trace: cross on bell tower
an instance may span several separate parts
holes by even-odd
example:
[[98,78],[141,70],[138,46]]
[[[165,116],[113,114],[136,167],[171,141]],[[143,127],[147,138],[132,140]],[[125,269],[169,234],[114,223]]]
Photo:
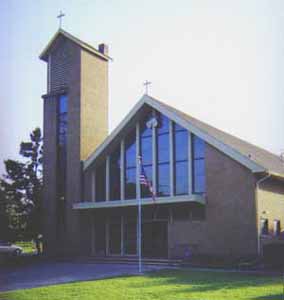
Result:
[[59,28],[63,27],[62,26],[62,19],[65,15],[61,10],[59,14],[57,17],[59,20]]

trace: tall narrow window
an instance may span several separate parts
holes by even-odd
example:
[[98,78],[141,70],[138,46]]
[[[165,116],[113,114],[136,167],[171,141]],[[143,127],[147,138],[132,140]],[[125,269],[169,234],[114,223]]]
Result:
[[193,192],[196,193],[204,193],[205,191],[205,142],[201,139],[194,135],[192,137],[192,148],[193,158],[192,156],[193,162]]
[[57,152],[58,158],[58,176],[57,180],[58,186],[58,195],[61,200],[64,200],[66,191],[66,166],[67,144],[67,114],[68,110],[67,109],[67,95],[61,95],[58,100],[57,129],[57,148],[58,154]]
[[104,160],[101,164],[96,167],[95,187],[96,195],[95,200],[96,198],[96,202],[99,202],[106,201],[106,161]]
[[134,129],[127,137],[125,143],[125,199],[136,199],[136,132]]
[[169,160],[170,162],[169,141],[169,119],[161,114],[158,114],[157,140],[157,194],[159,197],[166,196],[170,196],[170,167]]
[[119,147],[111,154],[110,159],[110,200],[120,200],[120,147]]
[[[148,181],[152,183],[152,129],[147,122],[151,119],[151,115],[149,116],[148,116],[141,122],[140,127],[141,128],[140,132],[140,153],[142,161],[142,165],[147,177]],[[148,187],[144,185],[141,185],[141,194],[142,198],[149,197],[151,196],[151,193]]]
[[174,145],[174,195],[181,195],[188,194],[188,131],[182,127],[175,123],[173,127]]

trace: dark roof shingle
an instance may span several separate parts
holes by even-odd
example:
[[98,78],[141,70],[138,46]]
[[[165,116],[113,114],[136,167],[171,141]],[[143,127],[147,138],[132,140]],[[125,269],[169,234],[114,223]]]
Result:
[[269,172],[277,174],[284,176],[284,162],[280,158],[280,157],[264,149],[247,142],[230,134],[218,129],[199,120],[171,106],[152,97],[151,98],[152,100],[157,102],[181,117],[182,118],[196,127],[225,144],[229,146],[243,155],[247,157],[259,165],[263,167]]

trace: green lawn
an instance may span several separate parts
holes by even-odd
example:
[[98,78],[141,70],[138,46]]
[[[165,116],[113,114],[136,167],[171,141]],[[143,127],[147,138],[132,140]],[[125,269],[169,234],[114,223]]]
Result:
[[149,300],[155,299],[176,300],[187,300],[191,299],[206,300],[213,300],[258,299],[282,299],[282,285],[281,278],[244,275],[234,273],[204,272],[192,272],[185,270],[177,270],[175,271],[161,271],[141,276],[122,277],[93,281],[72,283],[4,293],[0,293],[0,299],[11,300],[94,300],[138,300],[142,299]]

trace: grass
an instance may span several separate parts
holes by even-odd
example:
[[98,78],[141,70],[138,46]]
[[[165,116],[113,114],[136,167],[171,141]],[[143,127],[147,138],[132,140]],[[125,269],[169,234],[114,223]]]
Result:
[[36,251],[34,244],[32,241],[18,241],[14,243],[16,245],[22,248],[23,248],[23,252],[26,253],[34,253],[32,252]]
[[193,272],[186,270],[167,270],[151,273],[141,276],[132,276],[65,284],[44,287],[31,289],[0,293],[0,300],[78,300],[147,300],[188,300],[192,299],[205,300],[221,300],[256,299],[263,300],[268,299],[272,300],[282,299],[282,285],[281,278],[246,275],[224,272]]

